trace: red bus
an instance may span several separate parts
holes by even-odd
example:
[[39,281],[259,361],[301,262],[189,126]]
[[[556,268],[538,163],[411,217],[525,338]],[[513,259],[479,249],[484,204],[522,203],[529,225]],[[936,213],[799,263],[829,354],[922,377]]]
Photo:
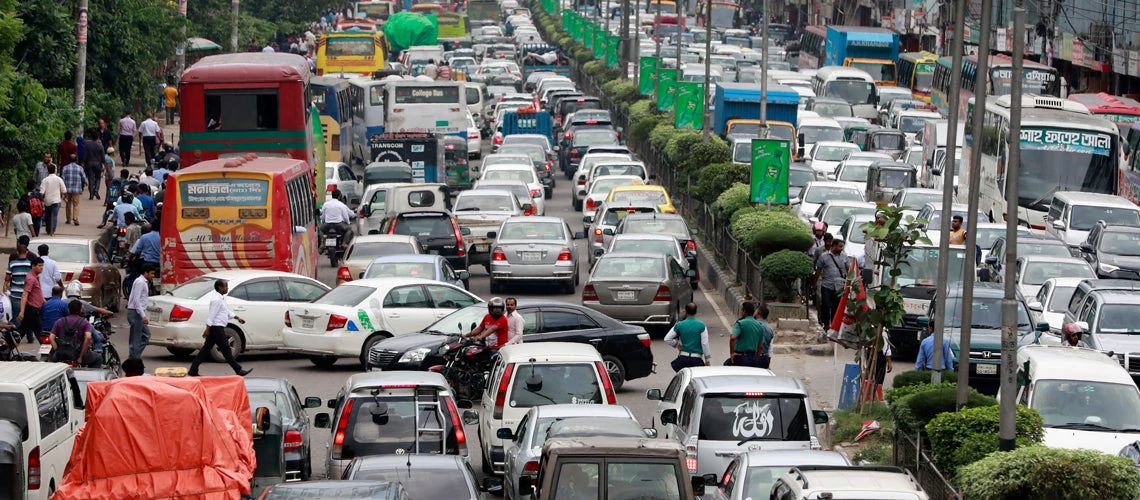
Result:
[[817,69],[823,66],[826,59],[826,52],[827,30],[827,26],[806,26],[801,36],[798,63],[798,69]]
[[181,114],[180,118],[181,134],[180,148],[182,166],[190,166],[205,160],[240,157],[251,152],[264,156],[292,158],[306,161],[310,165],[316,164],[310,81],[310,67],[306,59],[300,55],[281,53],[236,53],[209,56],[200,60],[184,72],[180,81]]
[[305,161],[285,158],[259,158],[252,153],[244,157],[221,160],[209,160],[179,170],[168,177],[161,227],[162,287],[164,291],[209,272],[235,269],[284,271],[317,278],[318,248],[315,195],[313,191],[311,167]]
[[1086,106],[1091,113],[1099,115],[1117,124],[1123,138],[1127,136],[1127,132],[1133,124],[1140,123],[1140,101],[1126,97],[1113,95],[1103,92],[1099,93],[1092,93],[1072,94],[1067,97]]

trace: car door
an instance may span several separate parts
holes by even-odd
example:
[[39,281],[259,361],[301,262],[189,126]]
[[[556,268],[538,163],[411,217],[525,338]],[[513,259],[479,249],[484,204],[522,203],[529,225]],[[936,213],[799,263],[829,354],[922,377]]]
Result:
[[369,211],[366,216],[359,219],[360,230],[357,234],[377,234],[380,230],[385,218],[388,202],[388,189],[381,188],[372,191],[367,200],[362,200],[360,204],[367,205]]
[[303,447],[302,452],[303,456],[308,456],[310,444],[309,438],[310,422],[310,418],[304,407],[302,400],[294,388],[290,383],[289,388],[288,398],[296,416],[295,426],[302,436]]
[[285,296],[280,279],[274,277],[250,280],[234,287],[227,296],[226,300],[234,314],[247,321],[242,329],[246,348],[270,345],[283,346],[281,331],[284,327],[284,318]]
[[1091,229],[1085,243],[1092,248],[1092,251],[1087,251],[1081,248],[1081,253],[1083,258],[1093,266],[1095,272],[1098,268],[1098,256],[1097,249],[1099,237],[1101,233],[1101,226],[1098,224]]
[[359,180],[348,165],[343,164],[339,164],[338,168],[339,181],[336,185],[352,204],[358,204],[362,195],[361,188],[361,184]]
[[504,471],[504,479],[508,481],[517,480],[520,472],[524,464],[520,463],[521,457],[528,440],[527,433],[530,432],[530,419],[533,413],[529,411],[521,419],[516,429],[512,429],[514,436],[513,441],[504,441],[504,454],[505,458]]
[[[658,417],[664,410],[678,408],[678,397],[683,386],[687,385],[688,377],[687,378],[688,371],[684,371],[676,374],[670,382],[657,405],[657,413]],[[663,437],[667,439],[671,436],[675,434],[675,424],[663,424],[664,430]]]
[[458,274],[445,259],[440,259],[440,266],[441,280],[447,283],[466,289],[466,286],[460,278]]
[[442,285],[425,285],[434,309],[435,309],[435,319],[443,318],[456,310],[472,305],[480,301],[478,298],[473,296],[468,293],[454,287],[440,284]]
[[385,324],[385,328],[392,334],[397,335],[418,331],[436,320],[437,311],[433,306],[423,285],[415,285],[397,286],[388,291],[383,300],[381,315]]
[[542,308],[541,313],[541,324],[538,336],[541,341],[587,343],[594,345],[598,350],[602,351],[604,341],[601,335],[601,327],[586,315],[580,312],[562,308]]

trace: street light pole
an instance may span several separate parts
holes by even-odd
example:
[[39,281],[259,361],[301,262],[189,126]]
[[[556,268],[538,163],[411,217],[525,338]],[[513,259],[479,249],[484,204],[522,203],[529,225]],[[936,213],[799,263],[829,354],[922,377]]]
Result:
[[187,0],[179,0],[178,5],[178,9],[180,16],[181,24],[182,22],[180,41],[177,47],[177,75],[179,78],[185,69],[185,57],[187,46],[186,28]]
[[[87,60],[88,16],[88,0],[78,0],[77,43],[77,65],[74,86],[74,104],[77,109],[82,109],[85,103],[85,80]],[[67,159],[61,159],[58,161],[67,161]]]
[[640,13],[640,0],[633,0],[634,6],[632,18],[635,24],[634,37],[634,47],[630,50],[636,64],[634,74],[634,83],[636,88],[640,89],[640,73],[641,69],[640,62],[640,36],[641,32]]
[[[655,56],[657,69],[654,74],[654,81],[653,96],[655,101],[658,100],[659,93],[660,71],[662,67],[661,60],[661,49],[660,20],[661,0],[656,0],[656,10],[654,14],[654,20],[653,37],[655,41]],[[653,5],[653,0],[647,0],[647,7]]]
[[620,6],[621,16],[621,22],[619,28],[621,32],[619,36],[619,66],[622,80],[626,80],[630,77],[628,76],[631,56],[632,53],[629,42],[629,12],[630,0],[621,0]]
[[710,94],[711,76],[711,12],[712,0],[706,0],[705,7],[705,31],[706,35],[704,61],[704,86],[702,99],[704,104],[702,111],[702,140],[706,143],[710,142],[711,128],[711,117],[709,113],[710,103],[709,92]]
[[[767,124],[766,120],[767,114],[768,71],[769,43],[770,45],[769,34],[770,16],[768,11],[770,6],[769,0],[763,0],[762,43],[762,50],[761,85],[760,110],[760,130],[762,138],[767,138]],[[710,1],[710,13],[711,11],[711,0]]]
[[231,52],[239,52],[238,43],[239,6],[240,0],[232,0],[231,25]]

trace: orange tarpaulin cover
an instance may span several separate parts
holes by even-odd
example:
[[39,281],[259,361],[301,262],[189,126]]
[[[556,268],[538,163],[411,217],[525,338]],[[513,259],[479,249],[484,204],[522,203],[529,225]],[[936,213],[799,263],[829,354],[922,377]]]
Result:
[[77,437],[63,482],[53,499],[132,499],[178,497],[185,498],[236,499],[249,494],[255,463],[249,402],[242,377],[181,378],[159,377],[133,377],[89,384],[85,423]]

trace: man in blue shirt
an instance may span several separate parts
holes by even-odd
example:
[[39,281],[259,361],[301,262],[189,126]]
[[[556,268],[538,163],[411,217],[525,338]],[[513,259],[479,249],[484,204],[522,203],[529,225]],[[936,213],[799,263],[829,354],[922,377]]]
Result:
[[41,311],[41,329],[44,331],[50,331],[55,324],[56,321],[68,315],[68,301],[63,300],[63,287],[56,285],[51,288],[51,297],[45,301]]
[[[927,335],[920,344],[918,353],[915,364],[915,370],[934,370],[933,362],[934,348],[934,322],[928,322]],[[942,365],[941,369],[944,371],[954,371],[953,356],[949,339],[944,337],[942,349]]]
[[153,221],[155,214],[156,205],[154,200],[151,196],[150,186],[145,184],[140,184],[138,187],[138,192],[135,198],[142,204],[144,217],[148,220]]
[[152,230],[142,235],[135,243],[129,252],[141,258],[144,263],[151,263],[158,267],[161,261],[160,254],[160,232]]

